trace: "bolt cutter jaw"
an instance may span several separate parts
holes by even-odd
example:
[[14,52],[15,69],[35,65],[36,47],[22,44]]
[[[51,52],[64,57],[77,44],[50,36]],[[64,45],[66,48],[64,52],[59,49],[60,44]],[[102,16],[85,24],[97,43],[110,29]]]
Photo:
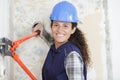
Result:
[[7,38],[1,38],[0,41],[0,54],[1,54],[5,56],[12,56],[12,54],[10,50],[10,47],[12,43],[12,41]]

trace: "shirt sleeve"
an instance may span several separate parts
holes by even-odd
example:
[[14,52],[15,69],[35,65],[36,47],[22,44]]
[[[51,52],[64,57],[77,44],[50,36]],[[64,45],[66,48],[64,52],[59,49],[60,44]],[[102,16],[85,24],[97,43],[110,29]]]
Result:
[[83,62],[81,56],[79,55],[80,54],[75,51],[74,51],[70,53],[69,54],[66,58],[65,63],[66,72],[68,77],[68,80],[84,80],[83,69]]

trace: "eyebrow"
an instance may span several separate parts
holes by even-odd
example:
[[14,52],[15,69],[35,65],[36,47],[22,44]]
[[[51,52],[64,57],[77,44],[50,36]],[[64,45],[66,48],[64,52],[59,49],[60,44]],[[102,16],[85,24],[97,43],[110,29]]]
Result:
[[[62,24],[69,25],[70,25],[69,22],[65,22]],[[58,22],[56,21],[53,22],[56,24],[58,24]]]

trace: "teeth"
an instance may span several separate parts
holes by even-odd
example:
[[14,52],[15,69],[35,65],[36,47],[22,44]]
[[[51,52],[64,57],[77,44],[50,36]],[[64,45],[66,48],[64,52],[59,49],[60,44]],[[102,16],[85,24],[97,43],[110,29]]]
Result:
[[65,35],[62,34],[57,34],[57,36],[61,37]]

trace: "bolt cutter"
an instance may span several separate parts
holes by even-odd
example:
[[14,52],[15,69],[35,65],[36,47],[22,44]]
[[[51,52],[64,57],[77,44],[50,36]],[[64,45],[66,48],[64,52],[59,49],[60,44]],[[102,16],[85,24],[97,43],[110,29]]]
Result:
[[21,43],[31,38],[40,34],[40,30],[38,30],[33,33],[25,37],[18,40],[12,42],[12,41],[6,38],[4,38],[0,39],[0,53],[5,56],[11,56],[21,67],[29,76],[32,80],[37,80],[35,77],[25,65],[21,60],[19,57],[19,55],[15,52],[16,48],[18,48]]

